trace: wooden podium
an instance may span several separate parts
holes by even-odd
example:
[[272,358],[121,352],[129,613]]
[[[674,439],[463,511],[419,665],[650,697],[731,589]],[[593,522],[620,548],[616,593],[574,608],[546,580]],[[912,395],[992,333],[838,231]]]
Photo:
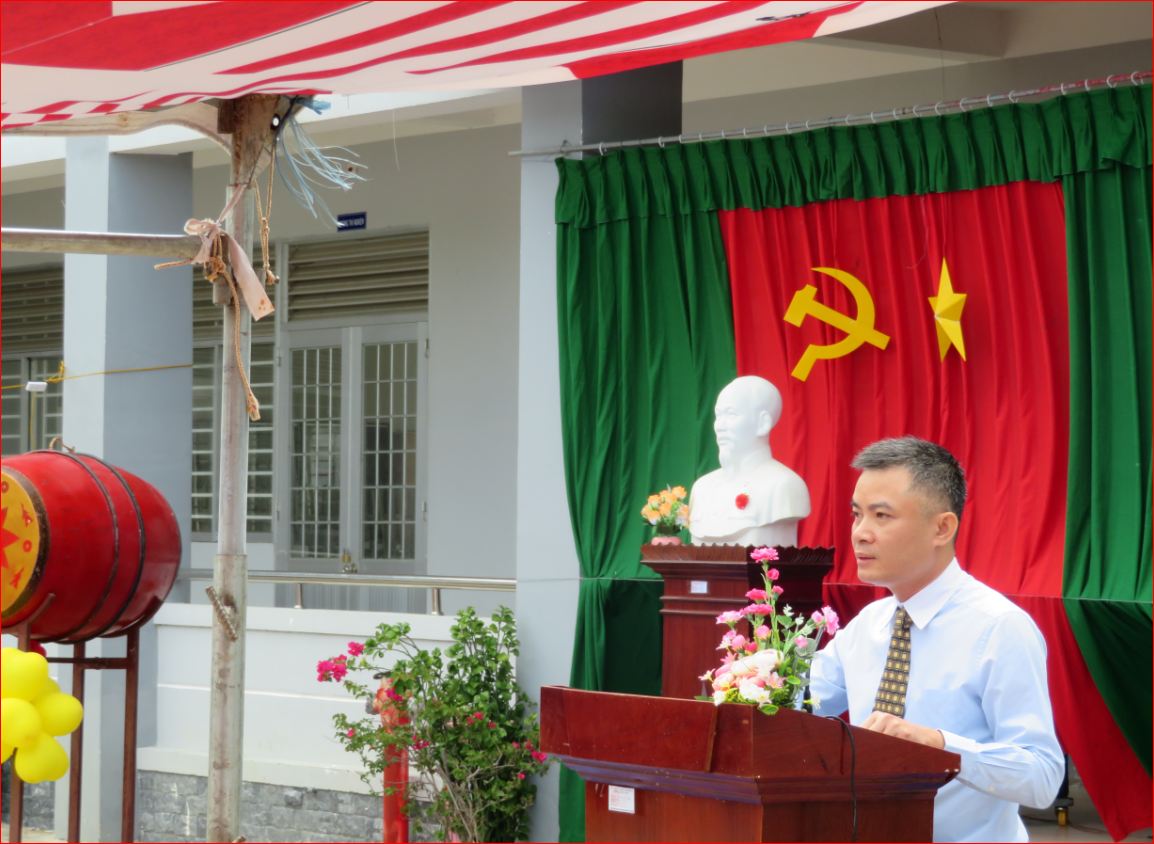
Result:
[[[641,563],[662,575],[664,582],[661,611],[663,628],[662,695],[668,697],[693,698],[704,693],[699,678],[706,670],[716,668],[720,663],[719,641],[727,628],[715,622],[717,615],[728,610],[737,610],[749,604],[744,594],[751,588],[763,586],[761,565],[748,559],[753,546],[643,545]],[[822,579],[832,568],[834,548],[778,547],[779,560],[770,565],[782,573],[778,583],[785,590],[778,605],[790,604],[797,612],[808,614],[821,607]]]
[[853,841],[872,841],[932,841],[933,801],[937,789],[957,775],[960,756],[793,710],[766,717],[751,706],[585,691],[547,685],[541,689],[541,747],[577,772],[586,783],[586,841]]

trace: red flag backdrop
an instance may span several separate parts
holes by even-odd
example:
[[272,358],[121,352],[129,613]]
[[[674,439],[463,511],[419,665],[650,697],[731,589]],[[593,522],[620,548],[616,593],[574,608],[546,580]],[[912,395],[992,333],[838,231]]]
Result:
[[[1144,805],[1147,776],[1100,696],[1077,647],[1061,602],[1070,414],[1065,213],[1060,183],[1023,182],[952,193],[815,203],[796,208],[725,211],[720,216],[730,273],[739,374],[762,374],[781,389],[785,415],[770,437],[775,454],[787,464],[802,469],[812,496],[813,514],[802,522],[799,544],[839,547],[825,598],[849,616],[883,592],[860,583],[849,544],[850,500],[857,473],[841,458],[880,438],[911,434],[940,442],[956,454],[967,471],[970,499],[963,515],[957,548],[962,567],[1025,607],[1049,641],[1051,694],[1059,736],[1089,783],[1118,783],[1112,798],[1095,800],[1111,829],[1133,825],[1121,807]],[[808,351],[840,343],[843,356],[816,360],[804,382],[792,373]],[[956,320],[966,357],[951,343],[941,356],[937,316]],[[809,284],[816,306],[794,297]]]

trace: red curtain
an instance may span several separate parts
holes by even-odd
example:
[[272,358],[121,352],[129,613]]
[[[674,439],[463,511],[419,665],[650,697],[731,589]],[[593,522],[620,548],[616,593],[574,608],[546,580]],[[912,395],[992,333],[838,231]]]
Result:
[[[1049,646],[1051,694],[1059,736],[1112,829],[1124,828],[1123,819],[1107,817],[1113,805],[1141,805],[1141,798],[1111,800],[1107,790],[1147,782],[1144,772],[1104,704],[1073,639],[1061,602],[1070,413],[1065,216],[1061,185],[1030,182],[967,191],[858,201],[838,200],[792,208],[725,211],[720,214],[732,289],[738,372],[766,376],[782,393],[785,413],[770,437],[774,455],[800,473],[809,486],[814,510],[800,527],[799,544],[837,546],[835,568],[826,585],[826,599],[848,618],[883,591],[860,583],[849,544],[850,502],[857,472],[848,465],[858,449],[879,438],[913,434],[944,444],[967,470],[970,498],[963,515],[957,549],[962,567],[1022,605],[1040,626]],[[942,358],[932,297],[945,298],[943,261],[954,293],[966,295],[958,320],[966,355],[952,344]],[[871,327],[883,335],[839,357],[815,362],[805,381],[791,374],[809,347],[826,347],[848,338],[846,327],[859,338]],[[808,284],[816,288],[815,301],[851,319],[840,327],[804,306],[786,322],[795,295]],[[872,324],[862,316],[871,306],[876,311]],[[859,302],[849,288],[860,281]]]

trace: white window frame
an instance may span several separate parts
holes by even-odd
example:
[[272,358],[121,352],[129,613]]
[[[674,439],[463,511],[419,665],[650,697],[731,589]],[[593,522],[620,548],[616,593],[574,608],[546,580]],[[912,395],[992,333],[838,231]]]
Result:
[[[285,341],[277,357],[275,392],[277,424],[284,447],[278,442],[274,465],[274,538],[278,570],[334,573],[347,569],[376,574],[415,574],[427,571],[427,454],[428,396],[427,323],[420,314],[391,314],[351,326],[346,319],[341,327],[289,327],[284,330]],[[406,560],[364,560],[363,555],[363,419],[363,350],[366,345],[414,341],[418,351],[416,492],[417,512],[413,559]],[[294,556],[291,549],[291,504],[292,454],[290,446],[292,423],[292,359],[294,350],[321,347],[339,347],[341,356],[340,496],[339,553],[335,558],[309,558]]]

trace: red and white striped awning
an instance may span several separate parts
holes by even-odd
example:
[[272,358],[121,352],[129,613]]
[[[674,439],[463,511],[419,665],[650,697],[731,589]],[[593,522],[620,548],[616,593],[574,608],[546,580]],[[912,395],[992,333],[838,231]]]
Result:
[[230,98],[252,93],[368,93],[471,90],[530,85],[591,77],[710,54],[837,33],[917,12],[940,2],[640,2],[624,0],[593,2],[479,2],[475,0],[376,2],[242,2],[38,2],[34,0],[4,0],[0,5],[1,127],[14,127],[70,118],[173,106],[211,98]]

